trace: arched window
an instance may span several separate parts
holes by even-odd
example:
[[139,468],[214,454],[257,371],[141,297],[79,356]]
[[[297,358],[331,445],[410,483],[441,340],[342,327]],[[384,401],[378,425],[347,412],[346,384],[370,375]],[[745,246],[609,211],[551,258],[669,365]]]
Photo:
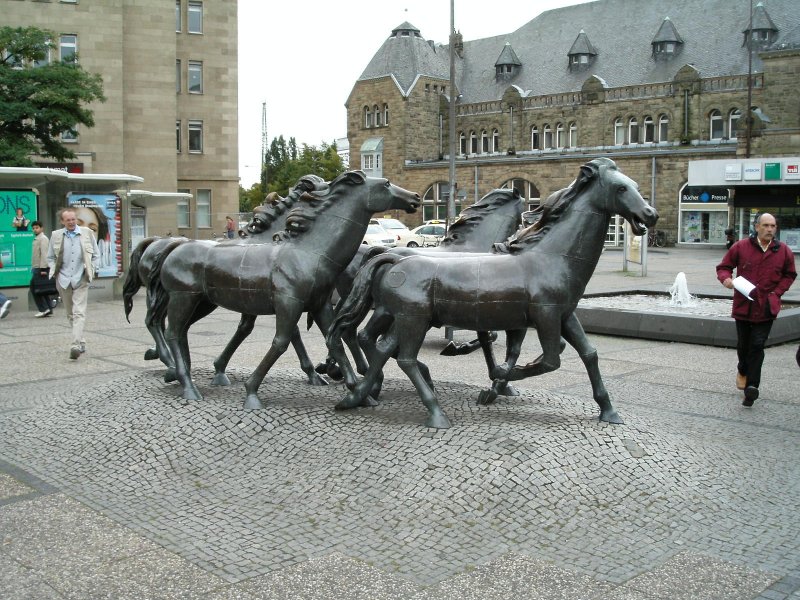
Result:
[[478,138],[475,131],[470,131],[470,154],[478,154]]
[[662,114],[659,116],[658,131],[658,142],[667,142],[668,140],[669,119],[666,114]]
[[384,104],[383,106],[384,118],[384,125],[388,126],[389,124],[389,109],[388,104]]
[[531,150],[540,150],[540,144],[539,131],[536,125],[531,126]]
[[482,130],[481,135],[481,153],[489,153],[489,138],[488,134],[486,130]]
[[500,151],[500,146],[499,133],[498,129],[494,129],[492,135],[492,144],[491,151],[496,153]]
[[556,135],[555,148],[562,148],[565,146],[564,141],[564,132],[565,132],[563,123],[560,122],[556,124]]
[[569,136],[568,145],[571,149],[577,147],[577,125],[574,121],[569,124]]
[[375,126],[380,128],[381,124],[382,118],[381,112],[379,109],[378,105],[374,105],[374,114]]
[[628,140],[630,144],[634,144],[639,143],[639,127],[637,119],[634,117],[630,117],[628,124]]
[[459,134],[459,153],[462,155],[466,155],[467,151],[466,142],[466,138],[465,134],[462,130]]
[[710,122],[709,124],[710,140],[721,140],[724,136],[724,125],[721,113],[720,111],[715,109],[711,111],[709,118]]
[[[427,221],[435,219],[439,219],[443,221],[447,220],[449,188],[449,182],[441,181],[430,186],[424,193],[422,211],[423,221]],[[455,214],[459,216],[462,206],[460,196],[455,199]],[[462,192],[457,195],[461,196]]]
[[655,140],[655,124],[653,118],[650,116],[646,116],[643,120],[643,143],[653,143]]
[[625,142],[625,132],[623,122],[621,118],[617,118],[614,122],[614,145],[623,145]]
[[730,139],[737,139],[737,131],[738,122],[741,116],[741,111],[735,108],[730,111],[728,118],[728,130]]
[[516,189],[520,194],[527,206],[527,210],[531,210],[540,205],[540,193],[535,184],[525,179],[517,178],[505,181],[500,187],[502,189]]
[[364,127],[366,128],[370,128],[372,124],[372,117],[370,109],[367,105],[364,108]]
[[553,147],[553,137],[551,127],[546,123],[543,128],[543,149],[548,149]]

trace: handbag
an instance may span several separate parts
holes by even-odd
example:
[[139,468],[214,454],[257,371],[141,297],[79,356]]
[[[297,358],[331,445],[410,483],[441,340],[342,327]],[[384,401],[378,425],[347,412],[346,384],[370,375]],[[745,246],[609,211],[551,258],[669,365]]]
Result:
[[44,296],[59,295],[56,286],[55,278],[50,278],[46,275],[36,275],[32,277],[31,284],[31,291],[36,296]]

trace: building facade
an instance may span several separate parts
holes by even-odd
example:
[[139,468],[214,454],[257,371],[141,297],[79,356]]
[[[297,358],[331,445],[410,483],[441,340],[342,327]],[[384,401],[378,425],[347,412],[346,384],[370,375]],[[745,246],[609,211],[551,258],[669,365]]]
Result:
[[[800,13],[794,0],[676,0],[667,4],[644,0],[599,0],[589,3],[548,11],[508,34],[467,42],[460,33],[454,34],[455,90],[450,83],[450,47],[425,40],[418,29],[406,22],[394,29],[355,83],[346,105],[351,167],[384,176],[424,196],[423,209],[412,224],[446,216],[449,192],[450,100],[455,102],[456,213],[497,187],[516,186],[532,208],[553,192],[570,184],[585,161],[606,155],[635,180],[662,217],[657,226],[670,244],[723,244],[728,226],[746,236],[752,215],[760,209],[777,213],[783,231],[800,230],[800,183],[792,179],[748,181],[746,194],[733,178],[717,186],[689,180],[690,163],[725,160],[774,165],[790,175],[800,155],[800,96],[796,90],[800,64]],[[622,243],[622,224],[616,220],[609,229],[608,244]]]
[[[158,0],[0,0],[4,25],[15,27],[32,26],[54,31],[55,59],[75,52],[84,70],[101,75],[106,101],[91,106],[96,126],[79,130],[65,140],[78,157],[60,166],[45,158],[36,161],[38,166],[63,168],[75,173],[128,173],[143,177],[146,188],[158,192],[181,192],[192,195],[157,201],[141,197],[132,200],[128,230],[136,233],[127,242],[144,235],[178,234],[206,239],[223,231],[226,214],[238,213],[238,139],[237,2],[233,0],[175,0],[175,4]],[[63,198],[39,207],[39,213],[49,229],[58,225],[54,214],[63,204]]]

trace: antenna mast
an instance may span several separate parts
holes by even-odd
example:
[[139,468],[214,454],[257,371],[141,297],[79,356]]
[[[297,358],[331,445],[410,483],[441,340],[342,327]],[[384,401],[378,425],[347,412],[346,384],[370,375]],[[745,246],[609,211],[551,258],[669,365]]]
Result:
[[262,116],[261,145],[260,180],[261,178],[262,193],[266,194],[266,169],[268,146],[267,124],[266,107],[266,100],[262,104]]

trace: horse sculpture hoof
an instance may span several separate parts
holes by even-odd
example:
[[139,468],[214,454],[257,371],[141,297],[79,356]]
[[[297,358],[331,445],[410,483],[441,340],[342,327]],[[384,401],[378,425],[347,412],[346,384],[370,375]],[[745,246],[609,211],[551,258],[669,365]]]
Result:
[[163,382],[168,383],[173,382],[177,380],[176,372],[174,368],[170,367],[165,372],[163,376]]
[[451,427],[451,423],[447,416],[443,413],[431,414],[425,423],[426,427],[440,429],[447,429]]
[[624,422],[615,410],[612,409],[604,411],[601,411],[600,415],[599,420],[603,422],[607,422],[613,424],[624,424]]
[[202,395],[196,390],[192,389],[185,389],[182,394],[182,399],[189,401],[199,401],[203,399]]
[[159,353],[157,349],[158,348],[152,347],[154,348],[149,348],[145,351],[144,356],[144,360],[154,360],[159,358]]
[[259,410],[264,408],[263,405],[258,397],[255,393],[249,393],[246,398],[243,407],[246,410]]
[[500,385],[497,390],[498,395],[510,396],[511,397],[520,396],[521,394],[519,390],[509,383],[505,383]]
[[369,395],[361,402],[360,406],[363,407],[375,407],[379,406],[379,403],[373,396]]
[[493,389],[486,390],[482,390],[479,394],[478,399],[478,405],[488,405],[494,403],[494,402],[499,394]]
[[231,382],[226,373],[222,372],[220,373],[215,373],[215,374],[212,380],[212,385],[219,386],[230,386]]
[[335,410],[347,410],[363,406],[363,402],[367,399],[363,400],[359,399],[358,397],[351,393],[345,396],[340,402],[335,405]]
[[328,382],[322,377],[313,370],[308,376],[308,383],[313,386],[327,386]]

